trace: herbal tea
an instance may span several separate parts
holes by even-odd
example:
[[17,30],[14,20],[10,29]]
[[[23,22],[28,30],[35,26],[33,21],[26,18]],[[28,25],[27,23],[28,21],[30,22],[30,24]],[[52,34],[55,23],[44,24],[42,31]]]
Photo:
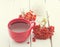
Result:
[[12,30],[15,32],[23,32],[29,29],[30,26],[31,25],[24,22],[15,22],[17,23],[13,23],[10,28]]

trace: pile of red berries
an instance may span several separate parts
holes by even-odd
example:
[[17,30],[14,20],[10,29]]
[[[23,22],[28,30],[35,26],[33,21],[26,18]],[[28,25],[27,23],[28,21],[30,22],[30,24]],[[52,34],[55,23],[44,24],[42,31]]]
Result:
[[52,36],[54,32],[54,27],[52,26],[46,27],[42,27],[39,25],[37,25],[33,28],[34,38],[40,39],[44,39],[44,40],[49,38],[52,37]]

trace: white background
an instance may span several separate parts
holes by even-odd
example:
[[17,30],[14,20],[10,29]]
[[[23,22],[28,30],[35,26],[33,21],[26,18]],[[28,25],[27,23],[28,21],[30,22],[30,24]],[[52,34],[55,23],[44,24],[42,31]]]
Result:
[[[29,0],[0,0],[0,47],[9,47],[9,43],[11,47],[31,47],[29,46],[31,45],[26,43],[31,40],[30,39],[29,37],[26,42],[22,43],[19,43],[19,44],[15,42],[10,39],[9,38],[8,30],[7,25],[9,21],[13,19],[18,17],[21,11],[24,9],[24,11],[28,11],[29,9]],[[46,9],[48,11],[50,20],[50,24],[54,26],[55,26],[55,34],[54,32],[55,35],[53,37],[53,47],[57,47],[60,46],[60,35],[59,37],[60,33],[60,0],[47,0],[46,1],[46,5],[44,1],[46,0],[44,0],[31,0],[31,4],[30,2],[31,6],[30,9],[34,11],[37,15],[38,17],[42,16],[45,17],[46,15]],[[50,44],[50,40],[49,39],[47,40],[37,40],[36,42],[32,42],[32,47],[51,47]],[[39,19],[40,21],[40,18]]]

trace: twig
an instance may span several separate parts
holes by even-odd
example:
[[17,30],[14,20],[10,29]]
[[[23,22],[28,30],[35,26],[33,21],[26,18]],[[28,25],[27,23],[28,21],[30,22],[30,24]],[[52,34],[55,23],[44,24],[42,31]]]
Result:
[[[48,25],[49,27],[50,25],[49,19],[48,12],[45,12],[47,13],[47,17]],[[50,39],[51,47],[53,47],[52,38],[52,36]]]
[[53,47],[52,38],[52,36],[50,39],[51,47]]

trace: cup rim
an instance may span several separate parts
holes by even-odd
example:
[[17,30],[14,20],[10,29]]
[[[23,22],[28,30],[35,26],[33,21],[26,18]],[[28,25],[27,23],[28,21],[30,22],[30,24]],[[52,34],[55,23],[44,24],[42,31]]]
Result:
[[[30,25],[29,29],[25,30],[28,31],[32,28],[31,26],[31,22],[25,19],[21,18],[16,18],[12,20],[8,23],[8,29],[12,31],[13,33],[14,31],[10,29],[12,23],[13,24],[15,21],[16,23],[18,19],[19,22],[21,20],[29,24]],[[21,32],[14,32],[17,33],[23,33],[23,31]]]

